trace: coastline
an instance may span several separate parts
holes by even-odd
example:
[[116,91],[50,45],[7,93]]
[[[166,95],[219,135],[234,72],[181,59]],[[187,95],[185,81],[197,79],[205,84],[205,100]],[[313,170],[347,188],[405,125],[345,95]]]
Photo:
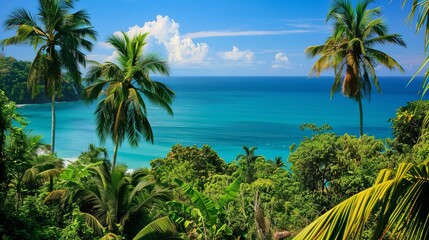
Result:
[[[311,136],[311,131],[302,132],[299,128],[300,124],[313,123],[317,125],[330,124],[333,128],[333,132],[340,134],[348,133],[352,135],[358,135],[358,106],[351,100],[337,94],[331,101],[329,94],[332,82],[328,76],[310,80],[306,77],[242,77],[195,77],[191,78],[171,77],[166,82],[176,93],[176,98],[173,104],[174,116],[170,116],[161,109],[148,105],[148,117],[153,129],[155,138],[154,145],[142,141],[137,148],[133,148],[125,142],[118,152],[118,162],[124,163],[131,168],[145,167],[150,166],[150,160],[165,157],[176,142],[186,146],[196,145],[200,147],[206,144],[215,150],[219,156],[227,162],[233,161],[243,151],[242,146],[258,146],[257,154],[273,160],[277,156],[287,159],[289,152],[289,146],[298,144],[307,136]],[[100,142],[96,134],[95,119],[94,113],[97,103],[86,104],[80,101],[59,102],[57,110],[57,155],[73,159],[87,149],[90,143],[101,146]],[[420,99],[417,93],[420,88],[416,83],[405,88],[409,79],[405,77],[395,77],[394,81],[389,81],[392,77],[380,77],[380,84],[383,91],[381,95],[374,92],[370,101],[363,101],[365,115],[364,124],[364,133],[380,138],[391,137],[392,131],[388,119],[394,117],[397,108],[405,105],[409,101]],[[43,142],[49,142],[51,125],[49,120],[51,116],[50,103],[22,105],[18,112],[30,122],[27,128],[32,134],[44,136]],[[109,140],[103,145],[112,157],[113,144]]]

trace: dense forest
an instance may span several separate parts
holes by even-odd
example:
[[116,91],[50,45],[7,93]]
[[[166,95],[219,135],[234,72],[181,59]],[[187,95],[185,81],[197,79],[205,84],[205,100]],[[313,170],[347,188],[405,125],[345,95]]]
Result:
[[[0,55],[0,87],[5,93],[8,98],[18,104],[47,103],[51,101],[46,94],[38,94],[33,97],[32,95],[32,91],[27,88],[27,80],[31,62],[17,60],[12,57],[7,57],[1,54]],[[76,101],[81,99],[82,88],[78,84],[76,87],[70,79],[66,80],[62,86],[61,93],[59,96],[58,101]],[[40,92],[44,92],[44,86],[40,84],[39,89]]]

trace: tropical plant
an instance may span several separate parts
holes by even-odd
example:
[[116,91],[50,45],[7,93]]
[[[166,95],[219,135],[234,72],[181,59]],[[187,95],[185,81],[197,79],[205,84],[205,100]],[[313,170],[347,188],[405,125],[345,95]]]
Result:
[[27,135],[24,131],[24,127],[12,127],[7,138],[5,149],[5,159],[9,177],[10,180],[9,187],[13,189],[15,193],[16,203],[16,207],[17,209],[22,205],[23,193],[26,186],[25,185],[35,181],[36,176],[33,178],[31,173],[33,173],[32,169],[35,158],[37,147],[41,138],[41,137]]
[[382,170],[373,186],[354,195],[341,203],[321,216],[299,233],[294,239],[309,239],[313,240],[322,239],[361,239],[364,228],[369,221],[371,217],[376,217],[371,239],[384,239],[384,237],[389,237],[389,239],[429,239],[429,201],[428,197],[429,187],[429,162],[427,161],[419,164],[405,163],[400,164],[395,171],[387,169]]
[[276,167],[279,168],[280,168],[285,166],[285,163],[283,161],[281,156],[277,156],[274,158],[274,162],[273,162]]
[[399,143],[407,144],[411,147],[418,143],[420,137],[424,128],[424,120],[428,112],[429,108],[429,101],[421,100],[417,100],[419,101],[408,102],[406,106],[401,107],[397,109],[395,118],[389,120],[392,124],[393,135]]
[[101,237],[105,234],[121,236],[131,239],[148,239],[148,236],[154,236],[158,239],[168,236],[175,236],[176,232],[175,224],[165,217],[158,218],[152,210],[157,206],[171,199],[171,191],[160,187],[153,181],[147,178],[146,169],[135,170],[131,173],[127,173],[126,167],[117,167],[111,173],[109,165],[105,162],[103,162],[84,169],[80,168],[76,169],[81,173],[77,173],[83,178],[84,184],[76,178],[72,171],[66,171],[62,177],[67,181],[72,178],[76,180],[77,189],[61,190],[57,190],[52,192],[47,196],[46,201],[56,200],[60,196],[64,199],[68,198],[78,205],[86,223]]
[[344,95],[357,101],[359,106],[360,123],[359,134],[363,136],[363,118],[362,99],[370,96],[372,88],[372,83],[380,92],[380,87],[376,73],[376,67],[381,64],[392,70],[396,68],[403,72],[403,69],[391,56],[373,47],[377,44],[396,44],[402,46],[407,46],[399,34],[388,34],[386,24],[380,16],[381,12],[380,7],[368,9],[368,5],[374,0],[361,0],[354,9],[351,2],[347,0],[335,0],[332,7],[327,16],[326,22],[332,21],[333,29],[332,35],[321,45],[308,47],[304,52],[311,57],[320,56],[313,66],[310,74],[314,74],[318,76],[326,69],[333,68],[335,76],[333,85],[331,89],[331,98],[336,91],[341,91]]
[[5,149],[6,136],[6,132],[11,130],[13,121],[18,122],[16,123],[24,124],[22,119],[16,112],[16,105],[7,98],[2,90],[0,90],[0,191],[1,195],[0,196],[0,201],[8,187],[8,171],[4,153]]
[[200,191],[203,191],[210,176],[226,173],[226,164],[224,160],[220,158],[218,154],[209,146],[205,145],[200,148],[195,145],[193,146],[183,146],[179,144],[175,144],[165,158],[161,158],[155,159],[150,161],[151,168],[151,172],[156,180],[160,183],[167,186],[176,186],[174,178],[180,178],[188,184]]
[[92,143],[88,145],[88,150],[81,153],[78,158],[80,159],[80,161],[86,164],[101,162],[105,162],[110,165],[110,161],[109,161],[107,149],[103,147],[97,147],[93,144]]
[[[218,202],[214,201],[207,196],[193,188],[179,179],[175,179],[176,182],[190,199],[192,205],[176,201],[167,202],[171,206],[176,210],[172,212],[173,218],[187,229],[187,233],[191,239],[216,239],[225,238],[225,236],[229,236],[233,233],[225,218],[225,209],[228,203],[234,200],[237,195],[240,191],[240,178],[236,178],[224,191],[224,192],[220,197]],[[180,215],[184,212],[187,216],[183,217]]]
[[6,21],[4,25],[6,30],[16,30],[15,36],[5,39],[0,43],[3,47],[8,45],[25,44],[33,45],[37,52],[29,71],[27,85],[31,90],[34,97],[39,91],[39,83],[43,82],[46,94],[51,97],[52,111],[51,148],[52,152],[55,153],[55,101],[56,97],[60,92],[63,79],[62,72],[63,69],[69,73],[75,82],[80,84],[81,74],[79,68],[79,64],[85,65],[86,59],[85,54],[79,49],[91,50],[93,44],[85,38],[89,37],[95,41],[96,32],[92,29],[88,14],[82,10],[72,13],[69,12],[73,9],[73,1],[53,0],[39,0],[39,11],[36,18],[30,13],[24,9],[19,9],[13,12]]
[[92,101],[98,98],[101,94],[105,93],[105,97],[99,102],[95,111],[97,124],[96,131],[102,142],[105,142],[106,138],[110,136],[114,144],[114,150],[112,167],[112,171],[116,164],[118,148],[127,137],[130,146],[137,146],[142,138],[153,143],[153,134],[151,126],[147,117],[147,111],[146,104],[142,96],[145,96],[150,102],[163,108],[170,114],[174,114],[170,106],[174,96],[174,92],[161,82],[153,81],[149,75],[151,73],[158,73],[164,75],[169,75],[167,63],[159,58],[156,54],[143,55],[143,48],[146,43],[146,38],[147,34],[138,34],[132,37],[123,32],[114,35],[108,38],[107,42],[115,48],[117,55],[116,62],[106,62],[102,64],[94,62],[88,73],[87,83],[91,85],[85,89],[85,99]]
[[51,155],[41,155],[35,157],[29,161],[31,167],[24,172],[23,179],[24,184],[29,186],[33,185],[37,186],[45,182],[49,181],[48,191],[52,191],[54,186],[54,178],[59,176],[61,174],[63,166],[63,160]]
[[255,155],[255,150],[257,150],[257,147],[253,147],[249,148],[247,146],[243,146],[243,148],[245,152],[245,154],[239,154],[236,158],[236,160],[240,160],[244,163],[242,165],[244,169],[243,174],[245,178],[247,183],[252,183],[255,179],[255,171],[254,167],[256,160],[260,158],[263,156]]

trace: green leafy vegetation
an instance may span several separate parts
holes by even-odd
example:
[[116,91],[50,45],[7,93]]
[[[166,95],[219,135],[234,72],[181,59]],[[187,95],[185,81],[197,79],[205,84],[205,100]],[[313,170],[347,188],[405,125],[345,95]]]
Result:
[[[0,87],[5,93],[8,98],[18,104],[47,103],[51,101],[46,95],[40,94],[32,97],[31,91],[27,87],[27,83],[28,75],[31,64],[31,62],[21,61],[15,59],[11,57],[6,57],[0,54]],[[66,75],[62,86],[61,93],[58,94],[57,101],[76,101],[81,99],[82,87],[73,83],[68,75]],[[44,85],[39,85],[38,88],[42,89]]]

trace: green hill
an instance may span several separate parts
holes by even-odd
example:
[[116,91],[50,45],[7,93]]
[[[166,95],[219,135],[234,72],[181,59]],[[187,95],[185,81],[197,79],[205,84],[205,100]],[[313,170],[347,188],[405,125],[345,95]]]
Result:
[[[32,62],[16,60],[14,57],[6,57],[0,54],[0,89],[4,91],[7,97],[11,100],[19,104],[44,103],[50,102],[50,98],[47,97],[43,89],[43,85],[40,86],[41,90],[39,94],[32,99],[31,92],[27,87],[27,80],[29,69]],[[62,86],[62,93],[57,97],[57,101],[76,101],[81,99],[81,94],[82,88],[75,86],[72,82],[66,80]]]

